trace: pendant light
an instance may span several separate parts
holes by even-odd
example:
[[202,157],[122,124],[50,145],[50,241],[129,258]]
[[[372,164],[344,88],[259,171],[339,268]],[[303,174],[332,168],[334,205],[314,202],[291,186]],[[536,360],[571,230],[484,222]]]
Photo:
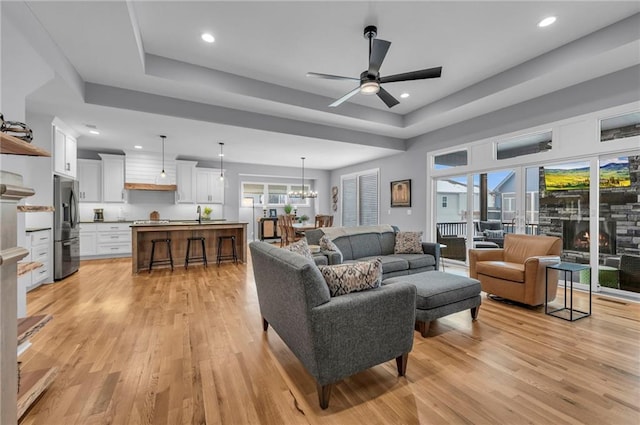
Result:
[[317,192],[311,190],[306,193],[304,183],[305,183],[304,174],[304,165],[305,157],[301,157],[302,163],[302,178],[301,182],[302,182],[300,191],[290,191],[288,194],[289,197],[294,198],[299,198],[303,199],[310,198],[317,198]]
[[160,136],[162,140],[162,168],[161,175],[160,173],[161,178],[165,178],[166,176],[164,165],[164,156],[165,142],[166,136],[164,135],[160,135]]
[[224,143],[223,142],[219,142],[220,147],[220,151],[219,155],[220,159],[220,180],[224,180],[223,163],[223,159],[224,155],[223,150]]

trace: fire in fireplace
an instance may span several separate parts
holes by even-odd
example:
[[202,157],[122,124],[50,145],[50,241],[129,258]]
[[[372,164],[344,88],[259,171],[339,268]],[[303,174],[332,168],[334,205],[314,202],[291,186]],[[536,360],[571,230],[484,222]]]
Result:
[[[590,248],[591,238],[589,230],[589,221],[576,221],[572,220],[563,222],[563,249],[567,250],[588,252]],[[616,254],[616,221],[601,221],[598,239],[600,253],[605,254]]]

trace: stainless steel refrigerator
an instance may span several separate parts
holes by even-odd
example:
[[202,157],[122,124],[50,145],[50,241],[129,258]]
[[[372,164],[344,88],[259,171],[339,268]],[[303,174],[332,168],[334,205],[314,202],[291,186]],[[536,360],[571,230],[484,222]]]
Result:
[[78,270],[79,266],[79,208],[78,203],[79,185],[79,181],[59,176],[54,176],[54,279],[59,280],[64,278]]

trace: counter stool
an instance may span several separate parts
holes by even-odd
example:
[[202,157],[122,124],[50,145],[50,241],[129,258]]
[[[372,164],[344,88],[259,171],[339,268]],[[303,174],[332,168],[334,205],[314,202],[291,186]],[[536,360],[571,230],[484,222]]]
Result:
[[[185,260],[185,269],[189,268],[188,267],[189,261],[198,261],[202,260],[206,268],[207,266],[207,261],[205,245],[205,237],[191,237],[187,239],[187,244]],[[201,241],[202,255],[200,256],[190,256],[190,249],[191,241]]]
[[[164,238],[162,239],[153,239],[152,241],[151,260],[150,258],[149,273],[150,273],[154,264],[170,264],[172,272],[174,268],[171,247],[171,238]],[[169,258],[155,260],[154,258],[156,243],[166,243],[169,256]]]
[[[237,265],[237,255],[236,240],[235,236],[219,236],[217,246],[217,265],[219,265],[222,260],[232,259]],[[232,254],[228,255],[222,255],[223,241],[226,240],[230,240],[232,244]]]

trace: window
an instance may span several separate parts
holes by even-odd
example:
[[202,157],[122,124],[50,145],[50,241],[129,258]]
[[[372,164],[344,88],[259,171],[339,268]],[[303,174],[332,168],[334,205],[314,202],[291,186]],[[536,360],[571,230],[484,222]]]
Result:
[[267,187],[268,192],[267,201],[269,205],[283,205],[287,203],[287,185],[283,184],[269,184]]
[[[291,191],[300,191],[301,185],[291,185],[283,183],[268,183],[242,182],[242,198],[246,198],[250,197],[254,199],[254,205],[275,206],[282,206],[288,203],[295,206],[310,206],[310,202],[308,198],[303,199],[299,198],[290,198],[287,194]],[[304,184],[305,191],[310,191],[310,185]]]
[[601,134],[600,141],[605,142],[617,139],[621,139],[640,135],[640,112],[626,114],[601,120]]
[[242,188],[242,199],[249,197],[254,199],[254,205],[262,205],[264,198],[264,184],[256,183],[243,183]]
[[468,164],[467,150],[462,150],[460,151],[452,152],[440,155],[436,155],[434,158],[434,169],[444,169],[461,166],[464,166]]
[[502,193],[502,201],[501,218],[502,222],[511,222],[515,219],[516,209],[516,194],[512,192]]
[[552,149],[552,134],[551,130],[546,132],[526,135],[503,141],[499,141],[497,144],[497,159],[500,160],[547,151]]
[[379,216],[378,212],[379,206],[378,170],[374,170],[347,176],[342,178],[342,226],[377,225],[379,221]]
[[448,200],[447,196],[442,196],[442,206],[443,208],[447,208],[448,204]]

